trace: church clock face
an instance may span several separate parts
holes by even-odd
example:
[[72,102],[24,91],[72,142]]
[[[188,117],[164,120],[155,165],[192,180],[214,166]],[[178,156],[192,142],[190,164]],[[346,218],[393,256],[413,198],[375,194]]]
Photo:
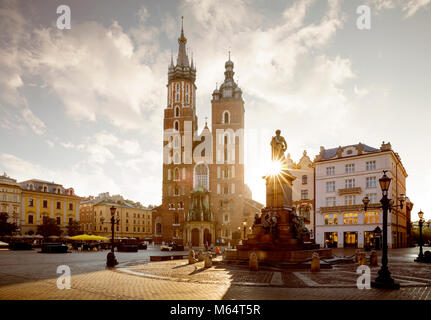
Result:
[[232,95],[232,89],[224,89],[223,92],[223,97],[231,97]]

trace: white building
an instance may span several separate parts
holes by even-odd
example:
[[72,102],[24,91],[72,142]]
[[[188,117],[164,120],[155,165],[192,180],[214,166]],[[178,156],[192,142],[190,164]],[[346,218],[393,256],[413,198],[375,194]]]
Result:
[[310,231],[312,240],[314,237],[314,166],[306,151],[304,151],[302,156],[298,163],[295,163],[291,158],[289,153],[287,157],[288,168],[291,174],[297,178],[293,181],[292,194],[292,203],[299,215],[303,217],[306,227]]
[[[377,227],[382,228],[382,209],[372,209],[373,205],[378,207],[381,196],[381,191],[378,179],[383,175],[383,170],[388,170],[387,175],[392,178],[388,197],[397,203],[400,196],[406,193],[406,182],[407,174],[401,162],[399,155],[392,150],[390,143],[383,143],[379,149],[373,148],[361,143],[354,145],[329,149],[322,147],[320,153],[314,161],[315,168],[316,202],[316,242],[322,246],[345,247],[357,247],[362,248],[368,245],[372,246],[381,239],[375,239],[373,230]],[[408,233],[408,224],[410,220],[411,204],[407,210],[405,205],[403,209],[393,209],[388,216],[388,247],[407,247]],[[364,212],[362,200],[366,195],[371,199],[368,211]]]

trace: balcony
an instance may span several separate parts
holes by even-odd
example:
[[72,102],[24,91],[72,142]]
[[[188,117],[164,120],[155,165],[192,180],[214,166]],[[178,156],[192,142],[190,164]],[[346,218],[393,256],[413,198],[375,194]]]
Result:
[[352,187],[354,188],[350,188],[338,189],[338,195],[342,196],[343,195],[357,194],[361,194],[362,193],[362,189],[359,187]]

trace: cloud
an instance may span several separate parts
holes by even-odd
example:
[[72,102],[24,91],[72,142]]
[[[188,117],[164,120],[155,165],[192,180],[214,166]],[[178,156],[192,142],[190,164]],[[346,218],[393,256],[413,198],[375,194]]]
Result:
[[405,18],[408,18],[412,16],[419,10],[428,6],[431,2],[431,0],[409,0],[407,4],[404,5],[403,10],[403,11],[407,11],[406,12]]
[[406,19],[411,17],[417,12],[421,9],[426,8],[431,2],[431,0],[403,0],[405,1],[399,0],[367,0],[367,4],[372,5],[378,12],[382,10],[387,9],[402,8],[402,10],[405,14],[404,18]]

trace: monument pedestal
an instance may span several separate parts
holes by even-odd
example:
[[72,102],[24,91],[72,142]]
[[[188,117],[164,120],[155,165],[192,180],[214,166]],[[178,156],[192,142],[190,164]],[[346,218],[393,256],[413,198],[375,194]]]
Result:
[[265,176],[266,184],[266,198],[267,206],[261,210],[261,217],[255,217],[252,233],[248,235],[248,239],[244,240],[242,245],[238,245],[236,250],[229,250],[225,252],[224,260],[248,260],[251,252],[255,252],[260,262],[283,263],[294,263],[301,262],[311,259],[313,253],[317,252],[320,258],[332,258],[332,253],[331,249],[320,249],[319,245],[314,244],[304,241],[307,235],[305,227],[301,222],[301,218],[296,215],[292,208],[292,183],[295,177],[290,174],[285,164],[283,164],[282,169],[278,174],[274,175]]

